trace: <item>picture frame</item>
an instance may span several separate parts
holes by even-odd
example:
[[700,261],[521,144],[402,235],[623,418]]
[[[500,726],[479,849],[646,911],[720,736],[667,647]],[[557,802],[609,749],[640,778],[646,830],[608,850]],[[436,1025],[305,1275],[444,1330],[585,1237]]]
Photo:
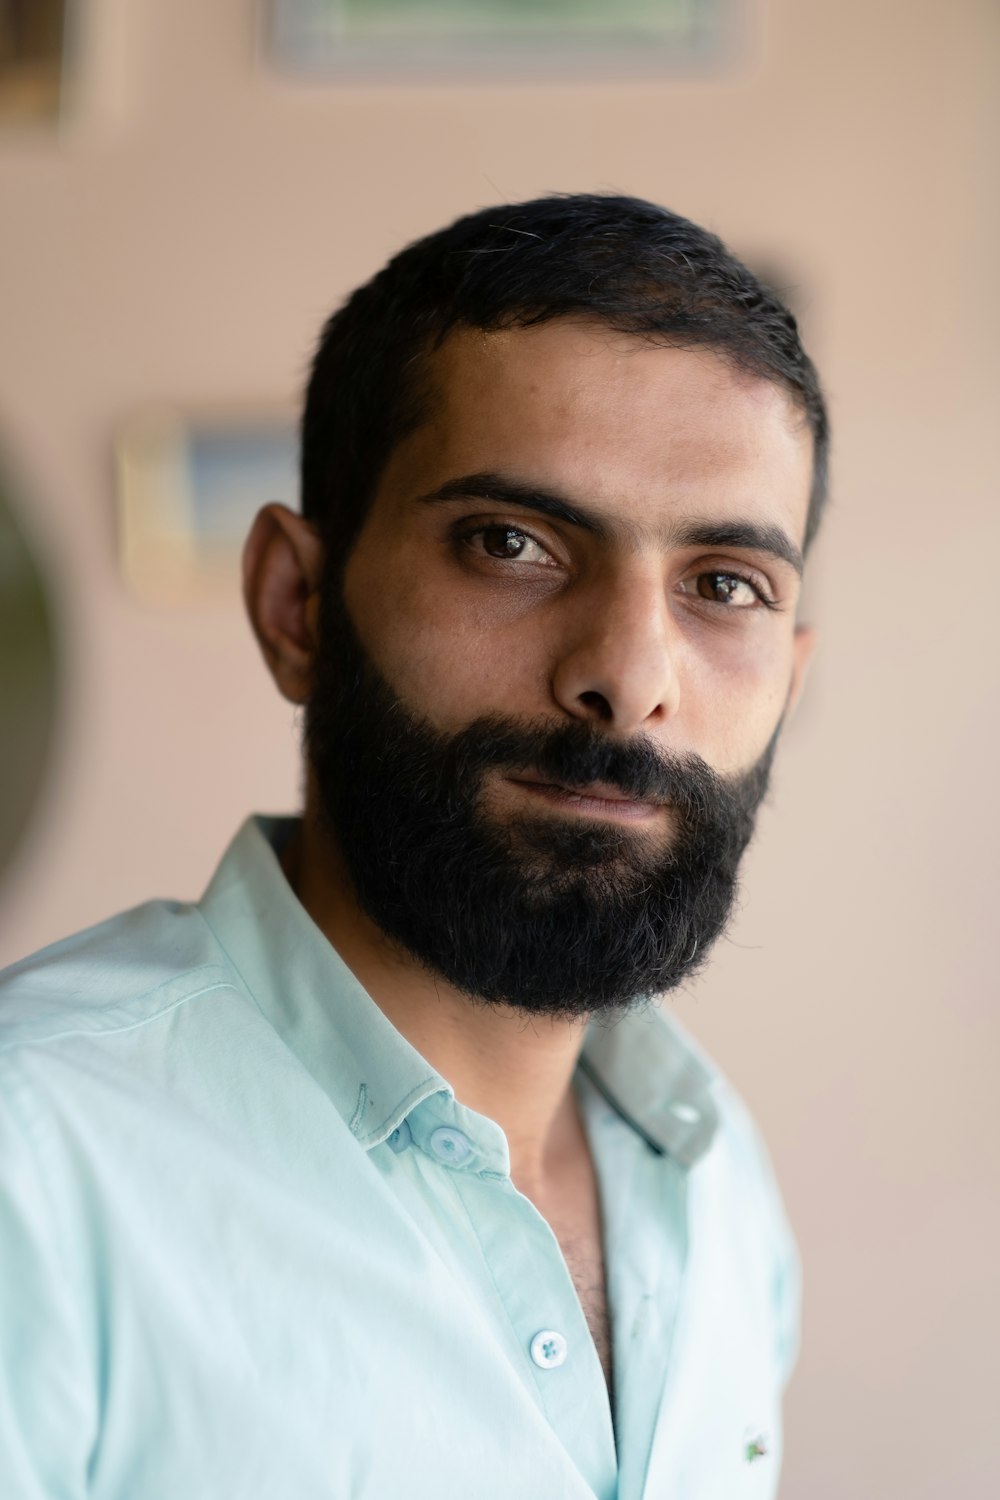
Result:
[[314,79],[463,80],[472,75],[477,78],[644,75],[704,70],[740,49],[743,0],[269,0],[265,7],[265,52],[280,70]]
[[272,500],[296,507],[298,494],[298,433],[292,409],[278,405],[247,408],[186,409],[160,406],[140,412],[125,425],[115,445],[118,550],[122,575],[130,592],[146,602],[161,605],[187,604],[217,598],[238,588],[241,549],[256,511]]

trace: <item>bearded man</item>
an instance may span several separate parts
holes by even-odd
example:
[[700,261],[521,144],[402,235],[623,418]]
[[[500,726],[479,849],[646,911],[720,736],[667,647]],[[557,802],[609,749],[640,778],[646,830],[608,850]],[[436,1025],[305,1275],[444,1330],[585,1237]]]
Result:
[[781,725],[799,692],[812,641],[795,617],[803,561],[825,496],[827,431],[822,394],[789,312],[714,236],[663,209],[629,198],[575,195],[479,212],[405,249],[328,321],[311,372],[303,423],[301,515],[271,504],[256,519],[245,550],[245,599],[277,689],[305,712],[306,792],[302,819],[249,819],[198,905],[152,902],[14,967],[1,988],[0,1462],[5,1500],[275,1499],[456,1500],[726,1500],[774,1495],[780,1454],[780,1397],[797,1348],[797,1258],[754,1126],[724,1079],[652,1001],[694,974],[724,927]]

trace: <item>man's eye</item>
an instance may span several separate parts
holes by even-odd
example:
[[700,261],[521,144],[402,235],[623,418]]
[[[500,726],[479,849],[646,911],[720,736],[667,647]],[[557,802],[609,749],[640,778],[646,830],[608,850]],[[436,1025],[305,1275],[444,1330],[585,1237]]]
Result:
[[770,602],[757,587],[748,580],[738,575],[721,572],[707,572],[697,576],[695,583],[698,596],[732,608],[747,608],[760,604],[770,605]]
[[502,525],[495,525],[480,528],[465,539],[474,546],[478,543],[488,556],[500,559],[547,563],[551,561],[550,554],[530,535],[514,527]]

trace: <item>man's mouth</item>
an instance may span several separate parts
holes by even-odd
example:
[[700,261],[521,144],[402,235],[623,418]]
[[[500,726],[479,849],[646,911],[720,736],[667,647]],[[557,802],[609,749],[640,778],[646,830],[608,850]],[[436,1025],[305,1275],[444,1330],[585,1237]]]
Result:
[[633,824],[647,822],[663,815],[663,804],[633,797],[613,784],[597,782],[581,786],[559,784],[528,773],[520,772],[515,776],[507,778],[511,783],[527,792],[529,796],[546,802],[551,806],[571,814],[608,821]]

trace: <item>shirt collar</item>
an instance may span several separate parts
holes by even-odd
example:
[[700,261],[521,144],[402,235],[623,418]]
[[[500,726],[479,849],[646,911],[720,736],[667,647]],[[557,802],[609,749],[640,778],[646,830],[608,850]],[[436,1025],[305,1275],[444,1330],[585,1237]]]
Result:
[[402,1036],[366,992],[295,896],[279,864],[278,854],[297,824],[292,818],[253,817],[244,823],[227,851],[200,904],[201,913],[218,938],[261,1011],[331,1099],[361,1145],[369,1149],[384,1140],[417,1103],[437,1092],[453,1093],[448,1084]]
[[656,1152],[669,1155],[684,1167],[692,1167],[709,1149],[720,1121],[714,1094],[719,1075],[675,1021],[667,1018],[659,1007],[649,1001],[611,1019],[598,1017],[589,1025],[579,1068],[627,1124]]
[[[325,1091],[361,1145],[368,1150],[386,1139],[414,1107],[436,1093],[454,1097],[452,1087],[404,1038],[373,1001],[301,905],[284,876],[277,856],[297,824],[292,818],[251,817],[237,833],[200,903],[200,909],[259,1008],[294,1054]],[[579,1067],[619,1114],[654,1149],[690,1167],[708,1150],[719,1120],[711,1092],[717,1076],[680,1028],[651,1005],[610,1020],[598,1018],[589,1026]]]

